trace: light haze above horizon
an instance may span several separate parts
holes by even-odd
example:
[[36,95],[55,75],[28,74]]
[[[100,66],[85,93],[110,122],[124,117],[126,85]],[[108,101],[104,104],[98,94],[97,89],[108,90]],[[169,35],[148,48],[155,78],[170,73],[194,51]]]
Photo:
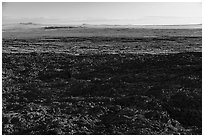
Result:
[[168,25],[191,24],[202,24],[202,4],[198,2],[163,2],[111,2],[76,2],[39,2],[3,2],[2,10],[3,18],[3,24],[22,23],[30,22],[34,23],[47,24],[94,24],[101,25],[99,24],[118,25]]

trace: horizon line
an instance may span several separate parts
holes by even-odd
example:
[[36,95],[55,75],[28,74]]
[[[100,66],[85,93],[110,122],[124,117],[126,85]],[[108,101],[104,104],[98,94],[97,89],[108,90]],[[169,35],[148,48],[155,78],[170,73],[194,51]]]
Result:
[[29,22],[24,22],[8,23],[3,23],[2,21],[2,25],[16,25],[14,24],[18,25],[16,24],[23,25],[79,25],[81,26],[86,25],[101,26],[99,25],[103,26],[101,25],[112,26],[129,26],[127,25],[132,26],[173,26],[177,25],[177,26],[192,25],[202,25],[202,23],[193,23],[177,24],[102,24],[104,23],[100,24],[94,23],[96,24],[88,23],[74,23],[70,24],[66,23],[43,23],[31,22],[27,21]]

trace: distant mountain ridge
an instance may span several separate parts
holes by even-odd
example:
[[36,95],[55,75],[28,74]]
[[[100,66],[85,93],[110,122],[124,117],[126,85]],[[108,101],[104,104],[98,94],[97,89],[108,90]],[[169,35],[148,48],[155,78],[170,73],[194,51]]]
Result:
[[32,29],[66,29],[83,28],[123,28],[140,29],[200,29],[202,28],[202,24],[186,24],[180,25],[182,24],[176,25],[130,25],[132,24],[126,25],[119,25],[99,24],[85,24],[75,25],[77,24],[70,25],[48,24],[41,24],[30,22],[19,22],[21,23],[11,24],[3,24],[2,27],[3,32],[8,31],[16,31],[20,30],[20,31]]

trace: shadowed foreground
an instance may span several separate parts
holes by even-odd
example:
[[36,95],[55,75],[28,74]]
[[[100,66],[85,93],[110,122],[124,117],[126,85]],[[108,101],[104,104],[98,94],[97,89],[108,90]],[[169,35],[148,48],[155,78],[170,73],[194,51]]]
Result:
[[2,113],[3,119],[3,134],[100,134],[197,134],[202,134],[202,52],[185,52],[187,53],[163,54],[117,54],[113,55],[109,54],[99,55],[83,55],[77,56],[59,53],[3,53],[3,66],[2,70],[3,92],[3,109]]

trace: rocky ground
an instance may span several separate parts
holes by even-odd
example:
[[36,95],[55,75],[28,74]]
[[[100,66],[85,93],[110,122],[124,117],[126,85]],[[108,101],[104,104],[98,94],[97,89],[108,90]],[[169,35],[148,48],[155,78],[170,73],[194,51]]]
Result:
[[[33,52],[20,53],[4,52],[2,56],[3,58],[2,79],[3,83],[2,100],[2,120],[3,134],[9,135],[14,134],[61,134],[138,134],[202,134],[202,52],[187,52],[160,54],[147,54],[143,53],[139,54],[124,53],[116,54],[84,54],[72,55],[64,53],[57,53],[51,52],[47,53]],[[9,47],[4,44],[9,41],[4,41],[3,50]]]

